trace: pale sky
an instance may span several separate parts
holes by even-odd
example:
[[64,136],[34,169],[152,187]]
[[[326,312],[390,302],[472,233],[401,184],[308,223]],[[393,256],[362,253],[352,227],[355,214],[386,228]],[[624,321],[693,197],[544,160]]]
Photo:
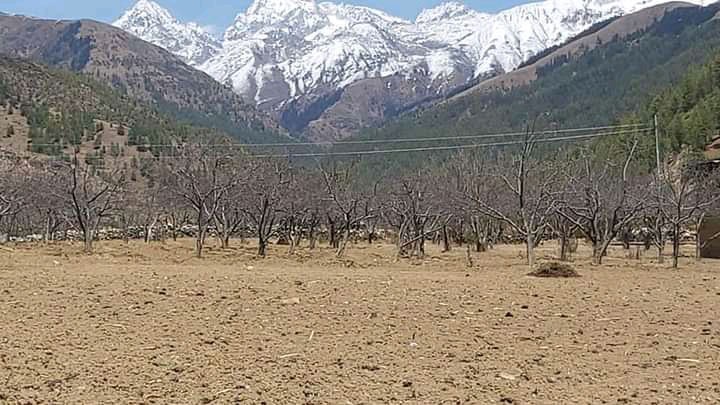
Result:
[[[0,11],[13,14],[20,14],[53,19],[74,19],[87,18],[107,22],[111,22],[118,18],[125,10],[131,7],[135,0],[0,0]],[[168,9],[180,20],[186,22],[192,21],[216,29],[223,29],[230,25],[236,14],[245,10],[250,4],[252,0],[155,0],[162,6]],[[334,2],[362,5],[383,10],[393,15],[413,20],[422,9],[440,4],[443,0],[346,0]],[[465,0],[465,4],[479,11],[494,12],[512,7],[519,4],[531,2],[527,0]]]

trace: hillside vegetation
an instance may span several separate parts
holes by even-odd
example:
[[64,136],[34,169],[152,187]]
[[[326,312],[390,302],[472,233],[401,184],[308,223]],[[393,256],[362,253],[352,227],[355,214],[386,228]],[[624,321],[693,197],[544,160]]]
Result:
[[203,73],[187,65],[174,55],[112,26],[91,20],[61,21],[36,19],[19,16],[0,16],[0,54],[31,60],[57,68],[88,75],[101,82],[110,84],[113,88],[132,99],[141,100],[172,118],[198,126],[217,128],[242,141],[269,141],[278,136],[279,126],[268,116],[259,112],[230,89]]
[[[202,139],[230,139],[230,135],[222,131],[182,123],[142,101],[136,100],[85,75],[48,67],[29,61],[0,57],[0,117],[0,146],[18,153],[27,152],[66,157],[78,151],[90,161],[101,160],[106,154],[128,156],[146,153],[162,154],[165,145],[183,141]],[[268,142],[267,133],[248,131],[242,139],[249,142]]]
[[[662,94],[653,104],[662,109],[660,116],[661,125],[674,140],[671,144],[676,148],[685,143],[700,147],[710,134],[688,136],[678,123],[682,121],[689,125],[687,117],[682,120],[675,115],[682,111],[689,113],[694,102],[705,96],[706,90],[698,89],[711,81],[708,74],[712,69],[699,67],[714,57],[720,48],[720,22],[713,18],[720,8],[715,5],[710,7],[688,7],[671,10],[649,27],[623,38],[618,37],[580,55],[559,57],[537,71],[538,79],[528,85],[511,89],[472,94],[452,99],[438,106],[407,116],[380,129],[365,131],[364,138],[371,139],[416,138],[450,136],[460,136],[521,130],[536,117],[544,117],[540,125],[544,128],[566,128],[605,125],[632,118],[651,124],[651,115],[648,105],[655,95]],[[665,90],[673,85],[681,82],[687,90]],[[690,66],[692,78],[684,79]],[[697,109],[706,110],[704,101]],[[673,100],[666,100],[668,94],[673,94]],[[705,125],[710,125],[706,118]]]
[[686,144],[696,149],[704,148],[719,135],[718,130],[720,126],[720,52],[714,55],[711,60],[701,66],[695,66],[690,68],[682,81],[675,85],[659,93],[638,115],[640,119],[647,120],[656,113],[660,122],[666,146],[673,150],[678,150]]

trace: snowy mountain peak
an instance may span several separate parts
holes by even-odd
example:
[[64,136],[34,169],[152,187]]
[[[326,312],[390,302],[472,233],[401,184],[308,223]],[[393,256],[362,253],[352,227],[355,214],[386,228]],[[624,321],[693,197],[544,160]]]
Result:
[[146,27],[150,27],[155,24],[160,23],[170,23],[177,22],[168,10],[151,0],[138,0],[133,7],[124,13],[116,22],[116,24],[132,24]]
[[257,15],[264,14],[277,15],[282,16],[298,9],[311,10],[315,9],[317,5],[314,0],[255,0],[248,9],[245,15]]
[[123,14],[113,25],[180,56],[190,65],[197,66],[216,54],[221,48],[220,42],[198,25],[194,23],[183,24],[174,17],[168,10],[151,0],[138,0],[133,7]]
[[317,3],[313,0],[255,0],[245,12],[238,14],[232,25],[226,30],[224,37],[225,41],[246,40],[257,33],[281,30],[294,35],[313,29],[323,19]]
[[[393,84],[383,90],[382,96],[394,100],[402,97],[424,99],[515,68],[535,54],[565,41],[601,21],[663,3],[669,0],[548,0],[525,4],[493,14],[478,12],[455,0],[424,11],[412,22],[370,8],[317,0],[254,0],[246,11],[239,13],[220,43],[196,25],[180,23],[167,10],[150,0],[140,0],[115,25],[179,55],[220,82],[229,85],[246,100],[251,101],[261,108],[275,112],[290,129],[301,130],[331,107],[344,92],[363,87],[367,79],[391,80]],[[386,111],[371,96],[365,108],[353,97],[351,110]],[[712,0],[685,0],[690,3],[703,4]]]
[[461,16],[477,12],[463,4],[455,1],[450,1],[439,5],[439,6],[429,9],[423,10],[418,16],[415,23],[419,24],[455,18]]

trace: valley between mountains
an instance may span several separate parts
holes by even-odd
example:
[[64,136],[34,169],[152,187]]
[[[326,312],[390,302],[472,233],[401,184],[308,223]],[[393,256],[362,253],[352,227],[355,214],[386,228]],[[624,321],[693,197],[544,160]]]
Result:
[[[317,141],[340,140],[355,135],[365,128],[379,126],[404,113],[433,104],[491,78],[513,71],[524,62],[547,49],[565,42],[603,21],[635,12],[664,3],[656,0],[552,0],[524,5],[493,14],[478,12],[458,2],[448,2],[420,13],[414,21],[405,20],[371,8],[310,0],[255,0],[247,10],[240,10],[233,24],[227,28],[220,39],[212,36],[195,23],[178,21],[169,10],[150,0],[141,0],[112,24],[173,53],[189,64],[230,87],[246,102],[273,116],[282,126],[295,136]],[[704,4],[704,0],[693,0],[694,4]]]

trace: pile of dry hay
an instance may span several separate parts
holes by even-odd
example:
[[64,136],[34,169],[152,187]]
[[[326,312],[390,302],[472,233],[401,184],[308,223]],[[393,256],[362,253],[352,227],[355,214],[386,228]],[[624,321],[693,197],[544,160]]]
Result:
[[529,276],[537,277],[550,278],[568,278],[581,277],[570,265],[562,263],[556,262],[542,263],[538,268],[529,274]]

